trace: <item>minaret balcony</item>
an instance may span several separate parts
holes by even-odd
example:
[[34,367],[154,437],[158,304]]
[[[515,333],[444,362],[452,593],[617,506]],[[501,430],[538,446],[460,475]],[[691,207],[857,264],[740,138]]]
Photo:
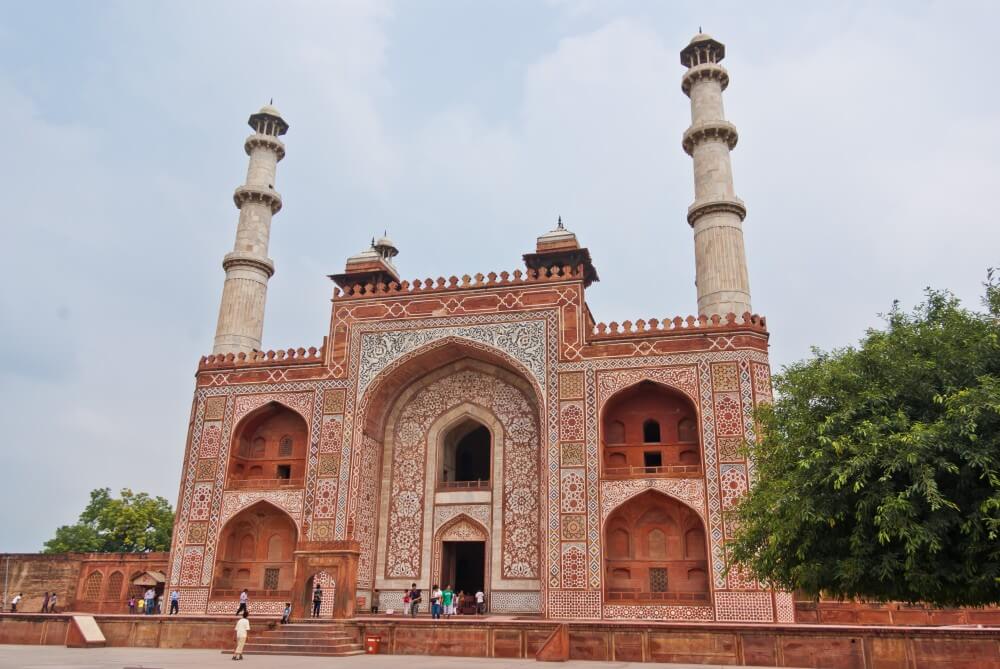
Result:
[[238,209],[248,202],[253,202],[265,204],[269,206],[272,214],[276,214],[282,208],[282,200],[280,194],[271,187],[267,187],[251,185],[246,184],[239,187],[235,190],[233,197],[235,205]]
[[255,133],[246,139],[244,147],[247,155],[250,155],[253,149],[259,147],[268,149],[272,151],[276,154],[277,161],[281,161],[285,156],[285,147],[284,143],[274,136],[260,133]]
[[718,81],[723,91],[729,86],[729,76],[727,70],[717,63],[702,63],[687,70],[682,79],[682,90],[686,95],[690,95],[690,91],[696,82],[714,79]]
[[682,146],[687,155],[692,155],[695,147],[699,144],[710,141],[720,141],[725,142],[730,150],[734,149],[738,141],[738,133],[735,126],[727,121],[719,119],[710,121],[704,121],[692,126],[683,134]]

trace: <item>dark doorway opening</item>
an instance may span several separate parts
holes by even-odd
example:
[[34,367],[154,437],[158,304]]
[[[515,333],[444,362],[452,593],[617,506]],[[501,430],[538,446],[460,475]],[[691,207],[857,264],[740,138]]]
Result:
[[451,584],[455,592],[463,591],[467,594],[473,594],[479,590],[485,590],[485,541],[469,541],[457,542],[445,541],[442,548],[441,588]]
[[480,425],[461,438],[455,446],[455,481],[488,481],[490,477],[490,446],[491,434],[486,427]]

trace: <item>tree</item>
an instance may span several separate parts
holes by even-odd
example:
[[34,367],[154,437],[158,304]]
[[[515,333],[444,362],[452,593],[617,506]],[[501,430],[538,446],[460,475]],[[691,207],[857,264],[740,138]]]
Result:
[[738,528],[730,556],[764,581],[784,589],[848,598],[925,602],[945,606],[1000,603],[1000,288],[991,271],[986,282],[985,312],[967,310],[948,292],[927,290],[924,302],[911,313],[904,313],[897,303],[886,317],[886,328],[869,330],[857,346],[826,352],[814,350],[811,358],[786,367],[774,380],[776,402],[758,410],[761,439],[745,448],[756,464],[756,482],[732,515]]
[[129,489],[122,489],[118,499],[113,498],[109,488],[94,489],[90,494],[90,501],[79,517],[77,524],[61,526],[56,530],[54,538],[44,544],[44,553],[81,552],[144,552],[169,550],[174,516],[170,505],[164,497],[151,497],[146,493],[135,493]]

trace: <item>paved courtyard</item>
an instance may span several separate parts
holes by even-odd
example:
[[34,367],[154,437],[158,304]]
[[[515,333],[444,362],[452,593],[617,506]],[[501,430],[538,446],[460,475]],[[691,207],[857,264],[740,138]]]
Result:
[[[515,660],[419,656],[365,655],[340,658],[301,657],[291,656],[247,656],[242,664],[236,665],[229,656],[213,650],[177,650],[134,648],[74,649],[57,646],[34,646],[0,645],[0,669],[188,669],[204,667],[221,667],[303,669],[337,666],[348,667],[360,666],[366,669],[428,669],[468,667],[473,664],[484,669],[521,669],[540,665],[532,660]],[[557,666],[571,668],[636,668],[669,667],[677,669],[721,669],[721,665],[706,665],[571,661]]]

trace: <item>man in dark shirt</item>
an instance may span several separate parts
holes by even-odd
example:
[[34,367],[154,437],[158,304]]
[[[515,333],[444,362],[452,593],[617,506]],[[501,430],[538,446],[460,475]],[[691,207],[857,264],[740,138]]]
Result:
[[418,589],[416,583],[412,583],[410,593],[409,591],[410,605],[410,615],[414,617],[419,613],[419,605],[422,598],[420,589]]

